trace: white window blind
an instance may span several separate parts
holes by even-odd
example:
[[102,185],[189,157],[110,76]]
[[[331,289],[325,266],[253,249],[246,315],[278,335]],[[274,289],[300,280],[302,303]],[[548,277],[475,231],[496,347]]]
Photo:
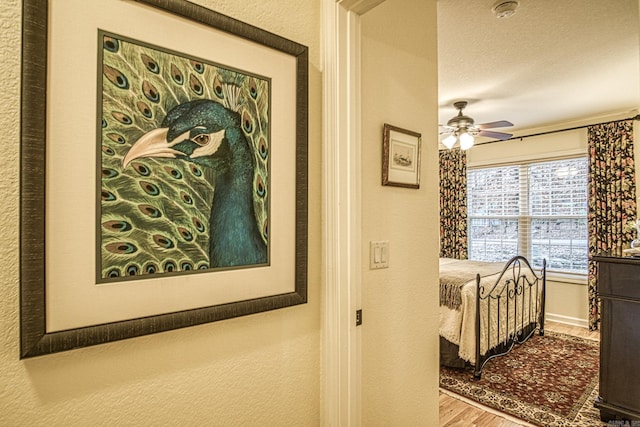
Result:
[[549,270],[570,273],[586,273],[588,254],[587,227],[587,182],[588,160],[584,157],[468,170],[468,194],[469,258],[474,260],[505,261],[517,254],[527,257],[535,267],[542,267],[542,258],[547,260]]

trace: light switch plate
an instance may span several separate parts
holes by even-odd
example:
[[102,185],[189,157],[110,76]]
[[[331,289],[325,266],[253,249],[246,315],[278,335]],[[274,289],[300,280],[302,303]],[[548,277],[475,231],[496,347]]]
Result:
[[370,241],[370,269],[374,269],[389,268],[389,241]]

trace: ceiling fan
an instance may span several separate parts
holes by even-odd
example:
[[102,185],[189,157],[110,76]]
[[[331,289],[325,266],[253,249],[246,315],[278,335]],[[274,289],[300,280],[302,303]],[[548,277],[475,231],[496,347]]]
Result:
[[503,140],[511,138],[513,134],[486,130],[487,129],[506,127],[513,126],[511,122],[504,120],[475,125],[473,120],[470,116],[463,115],[462,111],[467,105],[468,101],[457,101],[452,105],[458,110],[458,114],[447,122],[447,126],[442,126],[441,135],[449,135],[442,140],[443,145],[450,149],[459,141],[461,149],[465,150],[473,146],[476,135]]

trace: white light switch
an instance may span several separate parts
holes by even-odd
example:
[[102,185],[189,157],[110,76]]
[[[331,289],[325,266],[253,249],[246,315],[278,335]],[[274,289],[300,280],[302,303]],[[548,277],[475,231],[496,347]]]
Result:
[[370,269],[388,268],[389,264],[389,241],[370,241]]

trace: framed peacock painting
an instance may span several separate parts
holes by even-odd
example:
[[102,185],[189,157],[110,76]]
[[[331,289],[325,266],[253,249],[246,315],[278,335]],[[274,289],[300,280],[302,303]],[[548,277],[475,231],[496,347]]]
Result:
[[194,274],[212,269],[245,268],[269,264],[269,164],[271,79],[228,68],[100,30],[99,68],[103,71],[98,84],[100,115],[98,134],[101,163],[99,224],[98,231],[98,282],[142,279],[161,274]]
[[184,0],[103,0],[100,10],[88,8],[85,0],[24,0],[21,142],[21,359],[301,304],[307,301],[307,150],[308,47]]

